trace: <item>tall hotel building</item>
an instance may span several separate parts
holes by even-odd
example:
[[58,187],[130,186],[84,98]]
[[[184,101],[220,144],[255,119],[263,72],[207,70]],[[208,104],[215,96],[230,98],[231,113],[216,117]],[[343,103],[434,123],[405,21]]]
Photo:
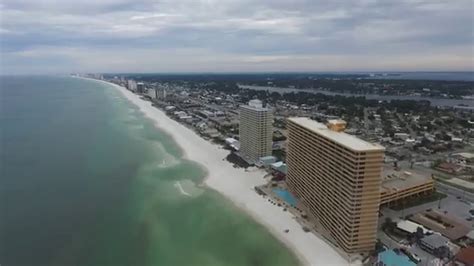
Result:
[[343,132],[345,128],[345,122],[341,120],[332,120],[326,125],[317,122],[308,118],[290,118],[286,121],[289,132],[288,139],[287,162],[288,168],[287,183],[290,190],[308,210],[310,216],[316,219],[318,223],[324,228],[345,252],[352,253],[368,251],[374,248],[376,236],[380,198],[381,175],[384,152],[384,147],[366,142]]
[[258,161],[261,157],[272,155],[272,139],[273,131],[272,129],[273,117],[271,109],[263,107],[262,102],[258,100],[251,100],[248,105],[240,106],[240,112],[239,133],[240,147],[239,151],[243,159],[252,164]]

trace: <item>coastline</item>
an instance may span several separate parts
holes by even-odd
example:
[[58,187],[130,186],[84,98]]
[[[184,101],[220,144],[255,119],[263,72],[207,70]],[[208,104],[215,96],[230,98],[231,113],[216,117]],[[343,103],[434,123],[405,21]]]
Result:
[[[264,171],[260,170],[246,172],[243,168],[235,168],[228,162],[224,158],[228,155],[228,151],[213,143],[206,141],[189,128],[170,118],[161,110],[152,106],[151,102],[143,100],[137,95],[118,85],[101,80],[89,79],[115,87],[130,102],[139,108],[144,115],[153,121],[156,127],[170,134],[183,151],[183,157],[198,163],[205,169],[207,174],[203,182],[208,187],[218,192],[229,200],[240,209],[244,211],[259,223],[263,225],[276,237],[297,256],[303,265],[348,265],[349,263],[324,241],[313,234],[304,232],[299,224],[289,212],[283,212],[281,208],[269,203],[255,192],[252,187],[266,183],[263,178]],[[286,229],[291,231],[285,234]]]

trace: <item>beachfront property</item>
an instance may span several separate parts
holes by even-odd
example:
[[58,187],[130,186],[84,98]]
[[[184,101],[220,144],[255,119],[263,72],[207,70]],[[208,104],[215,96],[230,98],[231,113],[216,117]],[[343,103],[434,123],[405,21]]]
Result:
[[127,89],[134,92],[137,91],[137,83],[133,80],[127,80]]
[[136,85],[137,92],[140,93],[144,93],[145,91],[145,86],[143,82],[138,82]]
[[248,104],[240,107],[239,142],[240,140],[240,156],[250,164],[255,164],[261,157],[270,156],[272,153],[272,129],[273,117],[271,109],[263,106],[262,102],[259,100],[251,100]]
[[386,168],[383,171],[382,176],[381,195],[380,204],[386,206],[396,205],[402,200],[430,194],[435,191],[435,184],[432,176],[419,174],[414,172],[402,171],[396,169]]
[[433,254],[437,250],[444,247],[448,248],[449,239],[439,234],[432,234],[430,235],[424,236],[420,241],[420,247],[428,252]]
[[369,143],[343,132],[342,123],[336,125],[319,123],[308,118],[287,118],[288,138],[288,145],[287,162],[288,168],[287,183],[290,190],[308,210],[310,215],[323,227],[343,250],[348,253],[364,252],[374,249],[376,238],[380,198],[381,173],[385,147],[375,144]]

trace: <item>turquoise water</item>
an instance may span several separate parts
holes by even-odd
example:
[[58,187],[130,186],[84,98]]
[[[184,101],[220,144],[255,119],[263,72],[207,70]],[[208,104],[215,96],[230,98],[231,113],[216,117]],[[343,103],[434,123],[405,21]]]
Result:
[[392,250],[386,250],[379,254],[379,261],[383,262],[385,265],[390,266],[415,266],[416,264],[411,261],[408,257],[402,254],[398,255]]
[[[1,77],[0,96],[1,169],[0,182],[1,207],[0,232],[0,265],[79,265],[96,266],[188,265],[298,265],[296,257],[263,228],[218,194],[199,185],[206,174],[198,165],[182,158],[182,151],[170,137],[159,130],[117,91],[109,86],[97,82],[65,77]],[[191,196],[180,193],[180,187]]]
[[272,190],[275,193],[286,202],[290,205],[292,206],[296,206],[297,205],[297,201],[295,197],[287,190],[285,189],[276,188]]

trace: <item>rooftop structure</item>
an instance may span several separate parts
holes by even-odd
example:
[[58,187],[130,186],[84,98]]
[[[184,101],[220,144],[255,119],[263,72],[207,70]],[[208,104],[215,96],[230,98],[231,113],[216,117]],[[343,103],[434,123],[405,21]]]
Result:
[[464,152],[460,153],[452,154],[452,157],[458,159],[458,162],[462,164],[470,164],[474,163],[474,153]]
[[367,251],[371,250],[375,244],[380,198],[380,177],[384,152],[384,147],[366,142],[348,134],[331,130],[325,125],[307,118],[289,118],[287,122],[288,134],[288,143],[287,162],[288,166],[287,183],[290,190],[302,203],[309,211],[309,215],[316,219],[344,251],[351,253]]
[[437,249],[447,245],[449,243],[449,239],[441,235],[437,234],[434,234],[423,237],[420,241],[420,243],[423,248],[431,252],[432,252]]
[[339,119],[331,119],[333,120],[328,120],[327,127],[332,130],[337,132],[341,132],[345,130],[347,125],[346,121]]
[[296,123],[305,128],[316,133],[329,140],[333,141],[346,148],[352,151],[377,151],[384,150],[384,147],[378,144],[368,142],[358,138],[352,135],[342,132],[338,132],[330,129],[324,124],[315,121],[309,118],[305,117],[292,117],[287,120]]
[[257,99],[253,99],[255,100],[250,100],[248,104],[248,106],[256,109],[263,109],[263,105],[261,101]]
[[432,231],[419,224],[413,222],[408,220],[401,220],[397,222],[397,228],[405,232],[410,233],[416,233],[418,228],[420,228],[422,229],[424,234],[433,233]]
[[391,168],[384,168],[382,175],[381,196],[381,200],[380,204],[382,205],[386,204],[390,205],[402,199],[422,194],[434,192],[434,181],[431,176],[422,175],[414,172],[404,171],[398,171]]
[[411,217],[410,219],[432,230],[440,233],[445,236],[451,240],[456,240],[467,235],[471,229],[467,225],[453,217],[447,215],[441,212],[432,210],[430,211],[426,211],[422,213],[418,213]]

